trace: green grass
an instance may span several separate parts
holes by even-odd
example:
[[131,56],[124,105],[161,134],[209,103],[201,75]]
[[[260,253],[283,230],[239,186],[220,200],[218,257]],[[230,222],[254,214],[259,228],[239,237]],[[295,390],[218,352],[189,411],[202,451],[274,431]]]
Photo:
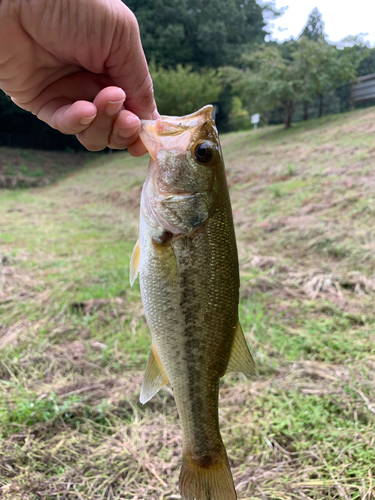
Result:
[[[13,188],[17,189],[24,187],[35,187],[39,185],[45,185],[67,176],[70,172],[75,172],[83,168],[81,167],[96,156],[86,152],[76,152],[68,148],[65,152],[44,151],[40,151],[25,149],[20,149],[1,147],[0,177],[2,174],[14,178]],[[0,179],[0,188],[4,188],[3,179]]]
[[[374,110],[368,110],[303,123],[286,132],[278,126],[222,136],[240,257],[241,285],[240,319],[259,370],[259,378],[251,381],[239,373],[223,377],[220,393],[220,423],[240,499],[367,499],[374,497],[375,351],[375,314],[373,306],[375,287],[373,168],[375,145],[373,130]],[[50,187],[0,192],[0,497],[9,500],[72,499],[177,499],[182,438],[173,397],[168,386],[143,407],[138,399],[151,339],[143,315],[138,282],[130,289],[128,263],[137,236],[140,193],[148,161],[121,154],[90,156],[91,163]],[[19,165],[7,167],[26,175],[48,169],[49,164],[69,159],[71,152],[42,160],[38,152],[19,151]]]
[[[3,406],[0,407],[0,416],[1,432],[0,439],[16,433],[19,429],[53,420],[59,416],[65,420],[72,417],[71,411],[74,405],[81,400],[75,394],[62,402],[56,400],[56,395],[52,392],[49,394],[43,394],[39,396],[33,393],[28,393],[21,387],[3,380],[3,384],[9,388],[14,387],[13,395],[12,402],[2,402]],[[18,397],[14,393],[18,391]]]

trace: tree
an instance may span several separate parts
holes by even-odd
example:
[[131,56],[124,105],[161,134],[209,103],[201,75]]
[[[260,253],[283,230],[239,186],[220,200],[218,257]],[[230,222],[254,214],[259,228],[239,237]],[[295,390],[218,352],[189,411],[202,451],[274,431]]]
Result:
[[232,64],[240,55],[244,45],[262,43],[266,34],[264,30],[265,24],[263,17],[263,11],[272,9],[271,7],[261,6],[254,0],[126,0],[126,4],[135,14],[139,23],[142,41],[146,56],[149,62],[153,59],[158,66],[175,67],[179,64],[191,64],[194,68],[209,67],[217,67],[228,64]]
[[375,73],[375,50],[374,48],[370,49],[366,47],[366,48],[361,51],[364,55],[359,64],[357,71],[357,76],[362,76]]
[[306,24],[301,33],[300,38],[305,37],[310,40],[317,42],[324,41],[325,37],[324,30],[324,23],[322,17],[322,15],[316,6],[311,12],[308,17]]
[[289,128],[297,103],[306,101],[311,102],[324,91],[332,88],[339,82],[355,78],[356,72],[354,62],[343,54],[335,47],[326,43],[319,43],[309,40],[302,36],[298,43],[296,43],[290,58],[285,58],[277,47],[268,47],[249,56],[247,61],[248,69],[242,72],[237,71],[235,76],[233,70],[223,69],[222,73],[232,87],[235,94],[238,95],[251,112],[269,111],[281,106],[285,112],[285,128]]
[[166,69],[161,67],[157,68],[155,63],[151,63],[150,70],[154,86],[155,97],[158,107],[159,112],[163,114],[180,116],[191,113],[203,106],[207,104],[217,102],[222,88],[220,79],[214,69],[203,69],[198,72],[194,72],[191,66],[184,67],[179,64],[176,69]]
[[362,76],[375,73],[375,49],[371,48],[371,44],[365,40],[362,33],[354,36],[351,35],[346,37],[339,42],[339,45],[343,52],[347,54],[347,56],[352,58],[357,64],[357,76]]
[[[309,40],[316,42],[325,42],[324,23],[320,12],[316,6],[311,12],[308,17],[306,24],[302,31],[300,35],[300,39],[303,37]],[[308,120],[308,115],[309,101],[305,99],[304,104],[304,120]],[[323,97],[320,93],[320,108],[319,116],[321,116],[322,108],[322,101]]]

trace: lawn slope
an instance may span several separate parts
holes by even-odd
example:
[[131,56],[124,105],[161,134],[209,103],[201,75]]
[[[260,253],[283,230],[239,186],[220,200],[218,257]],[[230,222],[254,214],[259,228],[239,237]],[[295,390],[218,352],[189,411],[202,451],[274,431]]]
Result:
[[[248,341],[258,365],[259,378],[253,381],[238,373],[224,377],[220,392],[220,423],[240,499],[366,499],[375,498],[375,307],[375,110],[370,109],[308,122],[286,131],[276,127],[222,136],[239,249],[241,278],[240,318]],[[144,407],[137,401],[150,345],[137,283],[130,289],[128,263],[137,236],[139,200],[148,160],[131,158],[125,153],[100,156],[73,175],[45,188],[0,191],[0,497],[9,500],[69,499],[150,500],[179,498],[177,484],[181,458],[181,432],[171,391],[167,386]]]

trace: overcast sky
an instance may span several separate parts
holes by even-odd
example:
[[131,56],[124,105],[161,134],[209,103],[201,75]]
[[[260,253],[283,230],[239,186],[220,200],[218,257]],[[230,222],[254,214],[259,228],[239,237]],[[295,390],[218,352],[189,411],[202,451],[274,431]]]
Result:
[[278,9],[288,6],[288,10],[279,18],[271,22],[272,39],[281,41],[291,37],[295,38],[298,36],[306,22],[309,14],[315,6],[322,14],[325,25],[325,31],[330,41],[336,42],[349,35],[356,35],[360,33],[368,33],[365,39],[371,42],[373,46],[375,42],[375,0],[357,0],[354,2],[349,2],[334,0],[276,0],[276,5]]

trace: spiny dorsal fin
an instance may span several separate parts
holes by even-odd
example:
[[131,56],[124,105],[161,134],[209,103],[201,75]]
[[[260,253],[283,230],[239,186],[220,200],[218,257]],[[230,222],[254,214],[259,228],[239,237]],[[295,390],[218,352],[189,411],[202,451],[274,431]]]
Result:
[[238,319],[233,343],[229,362],[227,368],[226,373],[233,372],[242,372],[246,374],[253,375],[257,374],[255,363],[249,350],[240,324]]
[[148,360],[146,370],[142,384],[140,396],[140,401],[143,405],[152,398],[160,389],[163,386],[169,382],[168,378],[163,369],[162,364],[157,352],[154,344],[153,343]]
[[133,250],[130,262],[130,283],[132,287],[138,275],[140,263],[140,240],[138,239]]

